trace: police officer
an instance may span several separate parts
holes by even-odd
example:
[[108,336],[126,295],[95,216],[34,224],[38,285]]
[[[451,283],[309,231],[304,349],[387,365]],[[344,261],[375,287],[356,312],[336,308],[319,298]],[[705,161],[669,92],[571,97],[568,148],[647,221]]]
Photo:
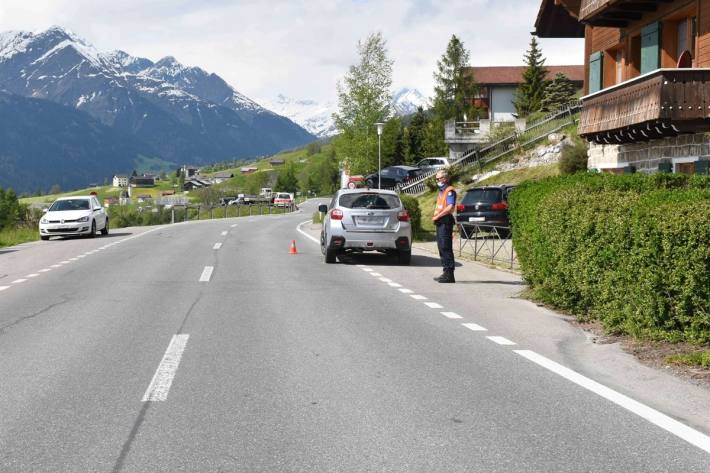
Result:
[[439,252],[443,269],[443,275],[433,279],[441,283],[455,283],[454,272],[455,263],[454,259],[452,239],[455,220],[453,215],[456,205],[456,191],[450,184],[448,172],[442,169],[436,173],[436,177],[437,185],[439,190],[432,220],[436,228],[437,245]]

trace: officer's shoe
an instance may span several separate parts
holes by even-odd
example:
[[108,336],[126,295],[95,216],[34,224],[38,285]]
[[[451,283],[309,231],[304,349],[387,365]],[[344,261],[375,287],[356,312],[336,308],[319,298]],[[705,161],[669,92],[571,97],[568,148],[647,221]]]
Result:
[[455,280],[453,271],[446,271],[438,280],[439,283],[455,283]]
[[440,275],[433,278],[433,280],[438,282],[442,279],[446,277],[446,273],[445,272]]

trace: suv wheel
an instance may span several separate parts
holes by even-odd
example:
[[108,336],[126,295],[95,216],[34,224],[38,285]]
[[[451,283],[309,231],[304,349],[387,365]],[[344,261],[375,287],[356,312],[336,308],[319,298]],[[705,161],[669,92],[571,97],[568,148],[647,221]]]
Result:
[[321,251],[324,256],[325,263],[329,264],[336,263],[336,253],[334,249],[328,248],[326,241],[326,236],[324,232],[321,232]]

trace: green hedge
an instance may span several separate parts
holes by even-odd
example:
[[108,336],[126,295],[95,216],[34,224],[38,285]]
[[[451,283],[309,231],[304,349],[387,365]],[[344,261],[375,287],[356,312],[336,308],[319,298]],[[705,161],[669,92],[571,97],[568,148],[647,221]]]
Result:
[[524,277],[538,299],[576,314],[579,318],[600,320],[609,332],[630,334],[638,337],[710,344],[710,177],[663,174],[645,175],[616,175],[584,173],[524,183],[511,194],[510,205],[515,247]]
[[418,200],[411,196],[404,194],[400,194],[401,201],[410,216],[410,220],[413,236],[413,238],[417,238],[417,236],[421,234],[422,230],[421,221],[421,212]]

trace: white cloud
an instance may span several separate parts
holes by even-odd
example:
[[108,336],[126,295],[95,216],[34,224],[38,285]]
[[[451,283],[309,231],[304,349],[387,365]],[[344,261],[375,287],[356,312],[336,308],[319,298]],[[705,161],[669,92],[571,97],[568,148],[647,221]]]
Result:
[[[121,49],[133,55],[157,59],[171,54],[186,65],[196,65],[220,75],[241,92],[256,99],[276,96],[279,92],[295,98],[334,99],[336,83],[356,60],[356,42],[374,31],[381,31],[388,43],[390,57],[394,60],[394,87],[412,86],[427,94],[433,89],[432,74],[452,34],[459,36],[471,53],[472,65],[520,65],[529,40],[540,2],[527,0],[453,0],[443,3],[433,0],[392,0],[385,2],[370,0],[249,1],[213,0],[3,0],[0,4],[0,30],[42,30],[54,24],[69,28],[101,50]],[[570,64],[583,62],[583,43],[579,40],[541,40],[547,64]]]

